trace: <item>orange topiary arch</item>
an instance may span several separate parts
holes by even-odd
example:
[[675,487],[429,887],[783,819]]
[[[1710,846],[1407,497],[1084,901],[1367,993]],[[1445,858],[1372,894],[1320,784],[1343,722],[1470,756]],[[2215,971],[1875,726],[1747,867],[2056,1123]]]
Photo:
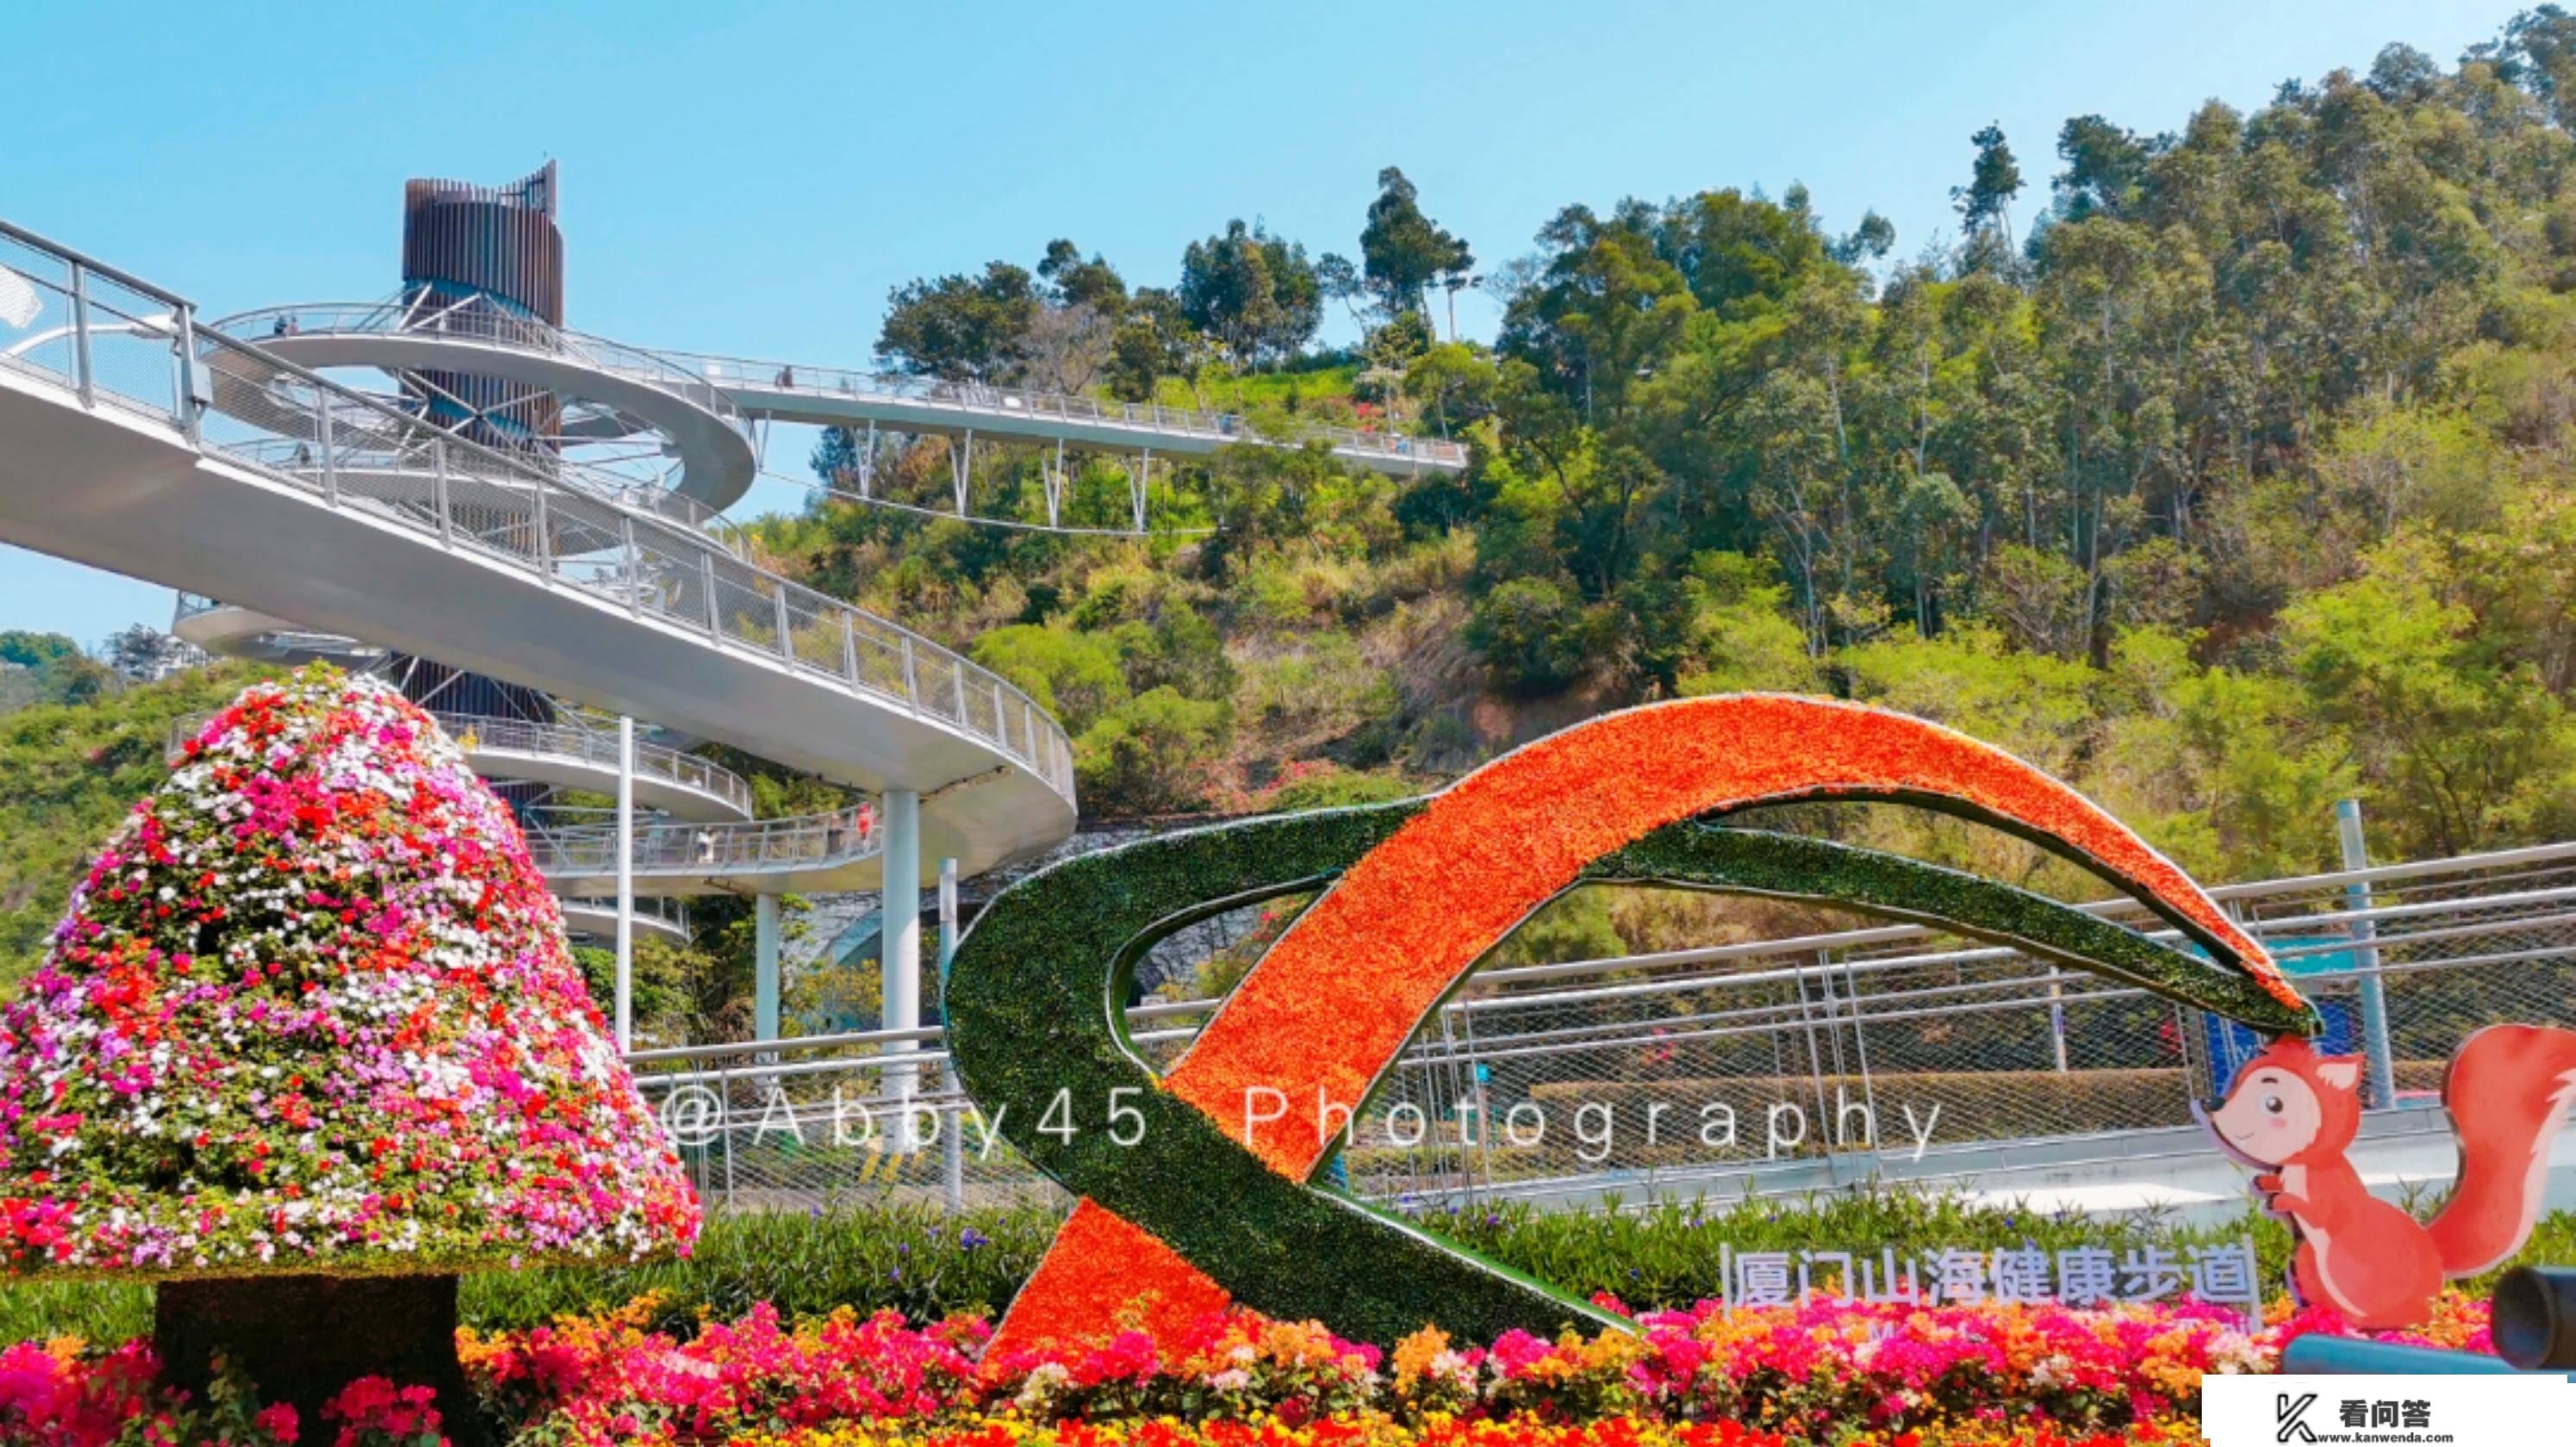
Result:
[[[1986,819],[2077,857],[2151,906],[2292,1011],[2307,1008],[2264,951],[2177,867],[2095,804],[2012,755],[1934,724],[1864,706],[1798,697],[1750,695],[1675,701],[1601,717],[1513,752],[1446,789],[1349,868],[1265,955],[1161,1086],[1234,1132],[1258,1092],[1270,1121],[1248,1145],[1274,1173],[1301,1183],[1324,1157],[1336,1132],[1323,1113],[1358,1106],[1428,1013],[1488,949],[1603,857],[1677,821],[1764,804],[1825,797],[1906,799]],[[1102,1302],[1116,1296],[1151,1325],[1176,1326],[1226,1294],[1214,1279],[1131,1223],[1085,1198],[996,1335],[997,1349],[1106,1330]]]

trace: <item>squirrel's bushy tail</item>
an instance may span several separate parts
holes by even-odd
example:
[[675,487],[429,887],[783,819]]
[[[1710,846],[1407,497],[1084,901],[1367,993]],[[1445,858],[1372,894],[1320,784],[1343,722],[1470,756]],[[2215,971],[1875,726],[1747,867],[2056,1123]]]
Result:
[[2482,1273],[2514,1255],[2528,1238],[2541,1205],[2552,1142],[2576,1095],[2576,1032],[2529,1025],[2499,1025],[2477,1031],[2463,1044],[2449,1068],[2442,1093],[2458,1138],[2461,1163],[2455,1192],[2429,1227],[2446,1275],[2454,1278]]

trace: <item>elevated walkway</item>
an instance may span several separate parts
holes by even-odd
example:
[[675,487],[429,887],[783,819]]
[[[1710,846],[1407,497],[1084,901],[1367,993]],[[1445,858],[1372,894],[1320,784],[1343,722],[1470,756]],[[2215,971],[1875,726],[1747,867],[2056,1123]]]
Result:
[[[653,823],[635,828],[631,866],[638,895],[683,896],[714,894],[763,895],[881,890],[884,839],[870,816],[855,811],[733,824]],[[527,837],[533,859],[558,894],[613,893],[616,879],[616,836],[613,824],[529,829]]]
[[1308,427],[1273,436],[1237,415],[970,383],[679,354],[722,390],[747,417],[830,426],[876,426],[905,432],[1015,439],[1113,451],[1204,456],[1233,445],[1296,446],[1318,439],[1339,460],[1388,475],[1463,471],[1468,455],[1462,444],[1389,433],[1332,427]]
[[755,451],[743,418],[724,393],[684,366],[647,352],[486,309],[451,307],[431,311],[399,299],[384,303],[333,303],[264,309],[215,322],[212,329],[254,345],[255,350],[209,353],[227,371],[246,370],[264,354],[306,368],[371,367],[393,372],[442,372],[495,377],[599,405],[586,427],[592,437],[611,438],[654,432],[680,464],[672,490],[717,512],[744,496],[757,473]]
[[290,667],[323,661],[353,672],[383,666],[391,651],[339,635],[316,632],[256,611],[181,592],[173,617],[172,634],[209,653]]
[[[36,327],[75,318],[66,341],[0,357],[0,539],[226,600],[316,631],[347,634],[620,714],[646,718],[865,790],[920,794],[920,859],[956,858],[968,874],[1046,847],[1073,829],[1071,750],[1060,726],[1000,678],[925,640],[749,564],[703,533],[570,485],[525,459],[481,449],[286,361],[196,329],[186,300],[1,224],[0,263],[28,281],[41,302]],[[272,408],[215,408],[216,377],[263,377]],[[339,462],[368,447],[366,485],[346,485]],[[484,490],[460,497],[460,476]]]
[[[691,937],[685,909],[675,900],[637,899],[632,916],[633,925],[639,938],[650,936],[680,947],[689,944]],[[559,906],[568,932],[595,940],[614,939],[617,922],[617,905],[613,899],[584,897],[559,899]]]
[[1317,440],[1346,463],[1392,475],[1459,472],[1468,462],[1464,445],[1380,431],[1312,426],[1273,436],[1240,415],[836,368],[640,349],[488,310],[432,312],[399,298],[389,302],[326,302],[260,309],[210,322],[212,330],[306,367],[368,366],[394,370],[436,369],[502,377],[605,405],[635,429],[657,428],[682,461],[682,493],[720,508],[739,497],[752,478],[751,456],[735,420],[786,422],[1053,444],[1134,454],[1204,456],[1233,445],[1298,447]]
[[[200,333],[194,371],[205,387],[200,401],[245,433],[229,449],[240,458],[342,490],[402,501],[418,497],[429,483],[430,441],[451,436],[450,427],[427,420],[409,398],[356,393],[311,385],[317,378],[278,355],[256,347],[220,345]],[[701,442],[697,476],[709,497],[689,493],[688,456],[682,455],[679,486],[666,486],[543,451],[494,450],[462,439],[438,456],[446,471],[439,483],[451,505],[485,521],[487,527],[532,528],[536,498],[526,482],[533,475],[620,507],[656,514],[667,522],[721,537],[738,556],[745,550],[720,511],[751,482],[749,441],[737,436],[744,452],[740,477],[730,457],[708,458]],[[409,344],[371,336],[359,340],[402,352]],[[165,332],[131,329],[140,341],[169,340]],[[679,442],[664,439],[656,447],[678,449]]]

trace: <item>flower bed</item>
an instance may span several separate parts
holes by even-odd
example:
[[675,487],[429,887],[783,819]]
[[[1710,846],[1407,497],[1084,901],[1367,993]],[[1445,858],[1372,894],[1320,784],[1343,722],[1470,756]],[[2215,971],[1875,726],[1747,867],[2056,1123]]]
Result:
[[[977,1356],[990,1334],[982,1317],[911,1327],[892,1313],[841,1312],[791,1325],[766,1306],[682,1340],[647,1328],[652,1302],[526,1331],[460,1334],[461,1356],[502,1442],[700,1447],[739,1443],[985,1447],[1028,1441],[1079,1447],[1726,1447],[1858,1441],[1940,1447],[2192,1441],[2202,1374],[2271,1371],[2291,1336],[2342,1329],[2330,1312],[2280,1310],[2258,1331],[2227,1310],[2188,1303],[2098,1310],[1989,1305],[1917,1308],[1821,1299],[1801,1308],[1647,1314],[1638,1331],[1546,1341],[1518,1332],[1479,1347],[1424,1330],[1385,1353],[1306,1325],[1214,1314],[1160,1343],[1133,1329],[1081,1349]],[[0,1441],[73,1447],[114,1442],[128,1421],[160,1422],[159,1442],[266,1443],[291,1439],[291,1427],[240,1383],[220,1384],[212,1402],[187,1402],[155,1383],[156,1365],[142,1343],[102,1351],[65,1343],[20,1345],[0,1354]],[[348,1447],[416,1443],[440,1430],[419,1398],[383,1381],[356,1382],[331,1405]],[[2419,1343],[2485,1350],[2485,1307],[2453,1292]]]
[[[1807,1441],[1722,1420],[1666,1423],[1648,1419],[1620,1418],[1585,1424],[1548,1423],[1525,1418],[1400,1422],[1378,1413],[1292,1426],[1274,1421],[1189,1423],[1170,1419],[1034,1427],[1008,1417],[924,1430],[860,1425],[737,1438],[735,1447],[1790,1447]],[[2192,1447],[2203,1442],[2193,1421],[2178,1419],[2100,1433],[2036,1422],[2017,1426],[1986,1423],[1892,1433],[1863,1431],[1841,1439],[1838,1447],[2160,1447]]]

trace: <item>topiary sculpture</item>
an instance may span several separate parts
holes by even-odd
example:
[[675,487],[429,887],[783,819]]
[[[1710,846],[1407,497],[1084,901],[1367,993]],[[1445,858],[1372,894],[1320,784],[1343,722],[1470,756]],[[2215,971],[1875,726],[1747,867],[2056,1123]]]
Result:
[[573,964],[554,903],[510,814],[430,717],[385,684],[318,668],[248,690],[189,741],[166,784],[137,805],[99,854],[39,968],[0,1017],[0,1259],[14,1274],[142,1276],[157,1281],[156,1343],[173,1380],[203,1390],[218,1357],[300,1412],[308,1440],[323,1428],[317,1405],[359,1375],[434,1386],[452,1430],[469,1422],[454,1345],[457,1272],[552,1262],[628,1261],[688,1247],[698,1230],[698,1205],[675,1154],[633,1087]]

